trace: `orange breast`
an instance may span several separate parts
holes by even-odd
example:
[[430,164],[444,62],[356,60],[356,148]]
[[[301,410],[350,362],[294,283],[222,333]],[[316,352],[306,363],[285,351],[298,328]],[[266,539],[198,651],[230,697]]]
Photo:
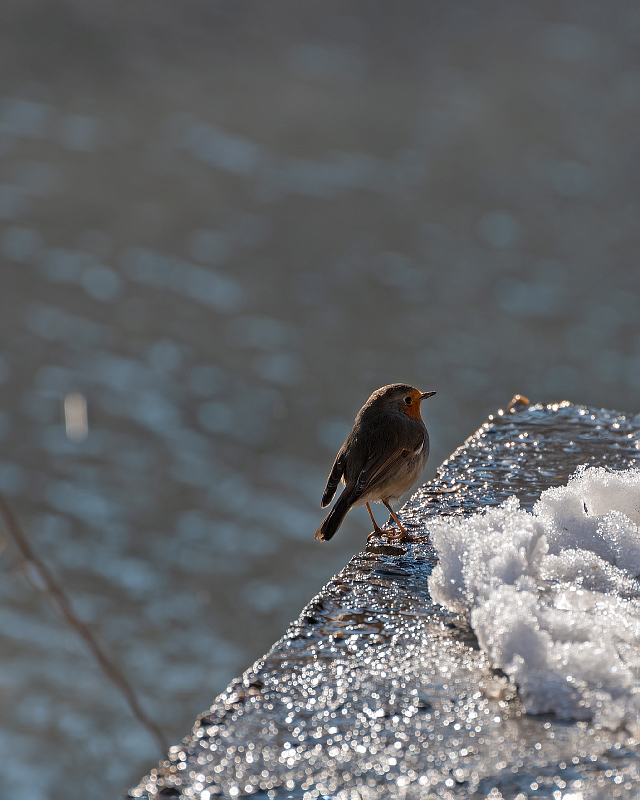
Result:
[[403,409],[407,416],[413,419],[420,420],[421,418],[420,407],[420,403],[416,403],[409,406],[405,406]]
[[421,420],[420,406],[421,402],[421,392],[415,389],[410,393],[413,401],[411,405],[403,404],[403,411],[412,419]]

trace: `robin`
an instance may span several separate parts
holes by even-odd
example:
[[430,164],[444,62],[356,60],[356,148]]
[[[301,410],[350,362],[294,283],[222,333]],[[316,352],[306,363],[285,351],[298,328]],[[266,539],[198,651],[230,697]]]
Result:
[[341,479],[345,487],[332,509],[315,533],[315,540],[328,541],[333,537],[351,508],[365,504],[374,526],[374,535],[383,533],[371,511],[370,502],[383,502],[397,524],[402,538],[408,538],[407,533],[391,506],[415,484],[427,462],[429,453],[429,435],[420,413],[421,402],[437,392],[421,392],[408,384],[391,384],[375,391],[358,413],[350,433],[337,455],[327,482],[321,502],[323,509],[331,502]]

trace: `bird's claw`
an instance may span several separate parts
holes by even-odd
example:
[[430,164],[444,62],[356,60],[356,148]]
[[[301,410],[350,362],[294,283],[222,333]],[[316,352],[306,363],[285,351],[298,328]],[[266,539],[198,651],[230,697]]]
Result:
[[395,544],[411,543],[419,541],[416,537],[404,530],[398,530],[395,528],[379,528],[369,534],[367,538],[367,542],[380,537],[385,537]]
[[403,532],[394,532],[394,534],[391,538],[394,543],[402,544],[409,543],[414,543],[418,541],[418,538],[409,533],[405,531]]

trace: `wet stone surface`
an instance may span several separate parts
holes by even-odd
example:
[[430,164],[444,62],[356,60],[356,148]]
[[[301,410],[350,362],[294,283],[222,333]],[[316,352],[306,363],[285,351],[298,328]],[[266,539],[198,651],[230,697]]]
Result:
[[460,798],[549,799],[636,798],[640,792],[639,743],[624,731],[611,732],[585,722],[564,722],[523,713],[513,686],[492,667],[463,621],[434,604],[428,595],[427,578],[437,560],[426,533],[431,516],[460,515],[498,504],[514,493],[528,510],[545,488],[564,484],[579,464],[623,469],[640,466],[640,418],[563,403],[501,413],[491,418],[444,463],[436,479],[420,489],[405,506],[401,515],[416,540],[401,547],[390,541],[370,545],[322,590],[269,653],[229,687],[198,721],[183,745],[171,748],[169,758],[129,793],[131,797],[154,799],[164,797],[209,798],[252,795],[273,798]]

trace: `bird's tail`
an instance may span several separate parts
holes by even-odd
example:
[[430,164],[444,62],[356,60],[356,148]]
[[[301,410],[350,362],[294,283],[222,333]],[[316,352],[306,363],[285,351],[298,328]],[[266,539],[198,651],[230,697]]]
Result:
[[342,523],[351,506],[345,496],[346,492],[343,492],[316,532],[314,539],[322,541],[328,541],[334,536]]

